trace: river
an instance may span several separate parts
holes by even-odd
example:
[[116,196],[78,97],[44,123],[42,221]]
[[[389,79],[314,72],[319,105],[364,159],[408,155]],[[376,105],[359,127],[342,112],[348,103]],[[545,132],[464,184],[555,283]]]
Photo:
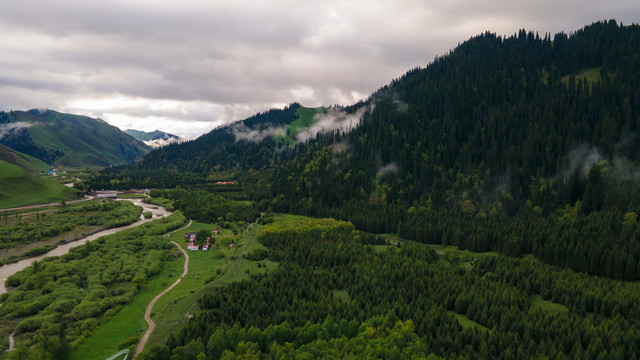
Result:
[[70,242],[66,244],[59,245],[53,250],[43,255],[22,260],[18,262],[0,267],[0,294],[7,292],[7,288],[5,287],[5,283],[8,277],[30,266],[34,261],[38,261],[46,257],[63,255],[69,252],[71,248],[79,246],[103,236],[112,234],[130,228],[138,226],[142,224],[158,218],[170,215],[172,213],[157,205],[143,203],[140,199],[123,199],[120,201],[130,201],[136,205],[143,207],[143,212],[152,211],[152,218],[146,220],[141,214],[140,220],[132,224],[126,226],[104,230],[76,241]]

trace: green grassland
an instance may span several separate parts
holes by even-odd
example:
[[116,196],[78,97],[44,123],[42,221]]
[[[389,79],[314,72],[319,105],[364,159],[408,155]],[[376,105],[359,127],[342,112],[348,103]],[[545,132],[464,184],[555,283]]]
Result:
[[562,81],[565,85],[569,83],[570,78],[573,76],[576,82],[579,83],[586,81],[586,83],[590,85],[601,80],[600,71],[600,67],[596,68],[586,69],[580,71],[576,74],[566,75],[562,77]]
[[33,157],[11,149],[1,144],[0,145],[0,161],[4,161],[18,166],[30,173],[37,174],[41,173],[46,175],[50,167],[48,165],[40,160]]
[[316,122],[315,115],[320,114],[327,113],[327,109],[323,107],[313,108],[299,107],[296,112],[297,119],[285,126],[286,131],[286,135],[280,135],[275,137],[275,141],[277,145],[284,144],[292,147],[296,141],[296,137],[299,132],[312,126]]
[[144,317],[146,307],[155,296],[175,281],[182,272],[185,257],[181,256],[177,259],[165,263],[164,269],[158,274],[149,280],[131,302],[127,304],[111,319],[99,327],[88,337],[78,344],[69,357],[70,360],[105,359],[121,350],[118,345],[124,342],[132,336],[142,336],[147,327]]
[[480,330],[486,331],[490,331],[491,330],[475,322],[464,315],[458,314],[452,311],[448,311],[449,314],[455,317],[459,324],[465,329],[472,329],[474,328]]
[[333,290],[333,295],[337,298],[342,300],[348,303],[349,301],[350,303],[351,299],[349,295],[347,290]]
[[540,310],[551,313],[558,313],[569,312],[568,308],[564,305],[550,301],[544,300],[541,295],[535,294],[530,297],[531,306],[529,312],[535,311],[536,310]]
[[77,191],[53,181],[30,174],[23,169],[15,165],[0,160],[0,209],[32,204],[65,201],[73,199],[77,197]]
[[[151,314],[156,326],[147,344],[147,349],[166,340],[167,336],[188,318],[199,311],[197,301],[203,293],[219,286],[246,279],[252,274],[268,271],[276,267],[277,263],[268,260],[254,261],[248,260],[243,257],[256,249],[265,247],[256,240],[256,232],[259,225],[248,226],[241,235],[233,236],[231,229],[222,229],[218,225],[193,222],[191,226],[168,236],[162,237],[165,242],[174,241],[189,253],[189,273],[177,286],[157,301]],[[119,345],[134,337],[141,337],[148,328],[143,318],[146,307],[155,296],[174,282],[182,274],[184,258],[180,253],[177,259],[165,263],[163,270],[147,282],[140,293],[114,316],[81,342],[73,352],[70,359],[98,359],[105,358],[119,351]],[[183,235],[187,232],[197,232],[201,230],[216,230],[215,243],[208,251],[189,251]]]
[[[243,257],[258,248],[265,248],[256,239],[257,224],[238,236],[232,236],[231,231],[222,229],[216,225],[194,222],[190,227],[167,237],[167,241],[174,241],[180,244],[190,254],[189,273],[182,282],[159,300],[152,311],[152,318],[156,324],[156,329],[148,341],[147,348],[160,343],[166,339],[170,332],[183,323],[187,317],[194,315],[199,311],[197,301],[204,293],[218,286],[222,286],[248,278],[250,274],[262,273],[276,267],[277,263],[268,260],[254,261],[248,260]],[[219,234],[215,234],[215,244],[207,251],[189,251],[183,236],[185,232],[196,232],[203,229],[223,231]],[[235,241],[235,246],[229,247],[232,241]]]

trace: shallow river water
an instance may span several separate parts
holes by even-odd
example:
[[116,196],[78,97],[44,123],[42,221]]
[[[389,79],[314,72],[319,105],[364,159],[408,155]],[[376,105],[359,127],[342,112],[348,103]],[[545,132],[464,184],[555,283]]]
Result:
[[140,220],[132,224],[118,228],[108,229],[88,236],[79,240],[58,246],[53,250],[43,255],[22,260],[18,262],[0,267],[0,294],[5,293],[7,290],[5,283],[8,277],[30,266],[34,261],[38,261],[46,257],[53,256],[59,256],[68,253],[71,248],[79,246],[103,236],[108,235],[130,228],[138,226],[142,224],[158,218],[170,215],[172,213],[157,205],[143,203],[140,199],[124,199],[121,201],[130,201],[143,208],[143,212],[152,211],[152,219],[146,219],[141,215]]

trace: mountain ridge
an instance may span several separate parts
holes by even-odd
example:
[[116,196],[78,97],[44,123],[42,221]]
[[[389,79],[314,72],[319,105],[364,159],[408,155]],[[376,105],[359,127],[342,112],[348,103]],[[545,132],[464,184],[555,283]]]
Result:
[[139,130],[131,129],[127,129],[123,131],[129,135],[144,143],[148,146],[153,148],[157,148],[171,143],[177,142],[181,142],[185,140],[180,136],[164,132],[156,129],[156,130],[149,132]]

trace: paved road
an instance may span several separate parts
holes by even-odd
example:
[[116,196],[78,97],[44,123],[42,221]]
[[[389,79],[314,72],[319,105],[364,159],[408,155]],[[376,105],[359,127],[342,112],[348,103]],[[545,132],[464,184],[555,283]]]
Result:
[[[17,207],[11,208],[1,209],[1,211],[10,211],[19,210],[34,209],[44,207],[60,206],[62,202],[55,202],[57,203],[53,203],[34,205]],[[93,199],[94,197],[89,196],[85,195],[83,199],[68,201],[66,201],[66,204],[72,204],[87,201]]]
[[[148,329],[142,338],[136,349],[136,355],[141,354],[149,338],[155,327],[153,320],[151,318],[151,314],[153,307],[158,300],[164,295],[180,283],[184,277],[188,274],[188,270],[189,258],[188,254],[177,242],[171,241],[183,253],[185,257],[184,270],[182,275],[170,286],[158,295],[151,301],[146,310],[144,317],[145,320],[149,325]],[[168,235],[184,229],[188,227],[192,224],[192,220],[190,220],[189,224],[184,227],[169,233],[164,236]]]

